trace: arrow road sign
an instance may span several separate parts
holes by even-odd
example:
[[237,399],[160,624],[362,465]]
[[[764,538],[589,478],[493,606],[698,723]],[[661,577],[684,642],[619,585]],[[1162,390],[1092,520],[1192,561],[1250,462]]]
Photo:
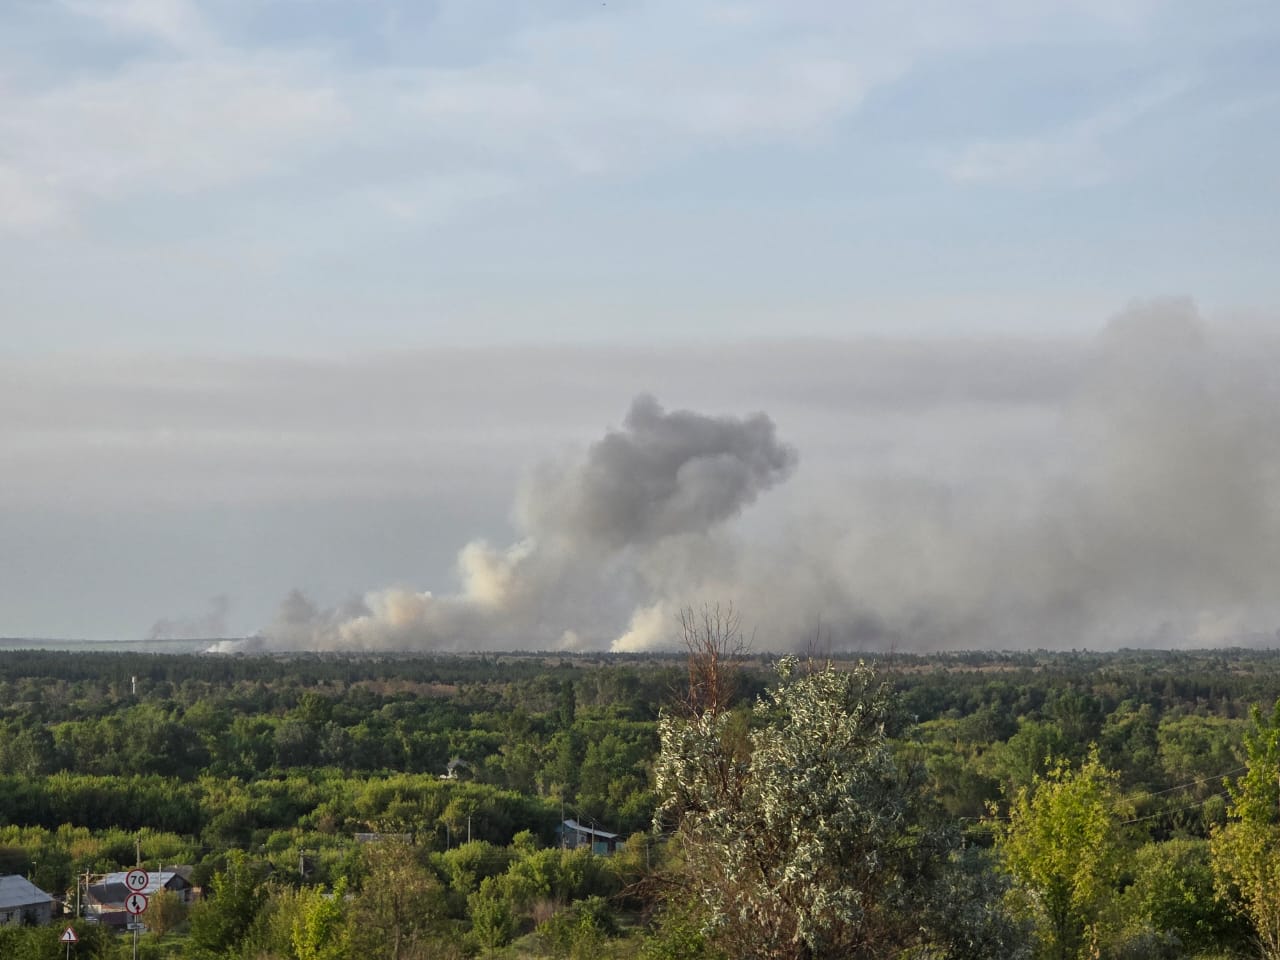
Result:
[[125,902],[125,908],[128,913],[132,915],[138,915],[142,913],[146,910],[148,903],[148,899],[146,895],[134,892],[130,894]]
[[145,890],[149,883],[149,877],[146,871],[136,868],[127,872],[125,879],[125,885],[130,891],[137,892],[141,892]]
[[72,927],[68,926],[63,932],[59,938],[59,942],[70,944],[78,943],[78,938],[76,933]]

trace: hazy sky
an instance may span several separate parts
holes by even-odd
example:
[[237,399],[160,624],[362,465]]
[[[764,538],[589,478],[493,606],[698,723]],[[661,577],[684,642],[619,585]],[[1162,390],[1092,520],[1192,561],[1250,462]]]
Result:
[[[765,536],[816,503],[877,502],[843,495],[843,484],[915,477],[957,497],[994,477],[1061,474],[1062,443],[1089,402],[1099,331],[1132,300],[1191,295],[1208,324],[1268,340],[1280,305],[1280,60],[1280,9],[1274,3],[1004,0],[969,3],[425,0],[7,0],[0,20],[0,634],[129,638],[158,632],[250,632],[268,624],[291,588],[329,609],[382,587],[459,589],[454,556],[477,536],[504,545],[525,535],[517,505],[533,471],[548,460],[578,462],[646,391],[666,407],[741,418],[763,409],[799,455],[794,474],[732,524],[735,537]],[[971,532],[932,532],[952,545],[978,546]],[[1200,329],[1185,304],[1155,311]],[[1270,412],[1271,394],[1251,392],[1251,415]],[[1204,365],[1222,377],[1215,332]]]

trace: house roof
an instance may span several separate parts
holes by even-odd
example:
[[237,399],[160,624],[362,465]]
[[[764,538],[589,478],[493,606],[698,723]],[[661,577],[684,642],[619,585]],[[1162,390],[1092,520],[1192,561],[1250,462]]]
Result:
[[616,840],[620,834],[597,829],[580,824],[575,819],[568,819],[563,822],[563,828],[566,830],[589,835],[607,840]]
[[52,901],[52,897],[32,884],[22,876],[16,875],[0,876],[0,909],[10,909],[38,905]]
[[[165,871],[152,871],[148,873],[148,884],[141,892],[149,894],[171,886],[175,880],[179,881],[178,886],[188,885],[188,881],[176,870],[167,870]],[[99,882],[104,885],[111,884],[125,884],[128,871],[123,871],[105,874]]]
[[[86,889],[90,899],[100,904],[123,904],[132,891],[125,884],[126,872],[116,872],[107,874]],[[150,896],[162,889],[174,889],[183,890],[190,886],[190,882],[177,871],[165,871],[148,873],[149,882],[140,892]]]

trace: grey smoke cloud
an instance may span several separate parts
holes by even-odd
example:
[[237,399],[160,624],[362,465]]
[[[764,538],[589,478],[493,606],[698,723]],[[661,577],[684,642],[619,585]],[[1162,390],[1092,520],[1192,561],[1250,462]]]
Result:
[[1280,618],[1272,582],[1280,557],[1280,441],[1274,425],[1280,402],[1270,356],[1253,339],[1234,343],[1209,337],[1190,302],[1167,301],[1137,305],[1114,319],[1088,351],[1078,384],[1043,428],[1052,444],[1008,472],[986,475],[972,459],[961,476],[875,470],[847,492],[842,511],[816,507],[804,531],[784,538],[781,555],[748,551],[702,595],[746,583],[737,595],[770,597],[768,633],[785,635],[789,624],[822,622],[831,641],[845,646],[998,647],[1219,643],[1274,633]]
[[[622,424],[581,455],[537,468],[520,491],[515,514],[523,539],[505,549],[474,541],[458,555],[463,590],[442,596],[403,589],[374,591],[350,614],[294,610],[266,633],[269,642],[291,646],[474,648],[578,647],[638,650],[669,645],[681,606],[730,600],[747,613],[762,647],[787,647],[819,635],[839,647],[993,647],[1216,643],[1274,631],[1280,617],[1270,584],[1280,561],[1280,446],[1272,425],[1280,407],[1275,382],[1255,342],[1211,338],[1188,301],[1139,304],[1115,318],[1094,342],[1041,369],[1059,374],[1048,388],[1016,350],[995,349],[1014,369],[982,358],[998,385],[973,381],[985,364],[960,365],[934,354],[913,365],[928,374],[915,391],[882,372],[879,386],[854,385],[842,396],[863,396],[862,416],[885,419],[891,431],[942,421],[905,457],[900,436],[849,465],[835,484],[804,483],[759,531],[735,529],[734,518],[791,475],[799,459],[764,413],[742,419],[663,410],[651,396],[637,397]],[[994,439],[970,428],[957,439],[944,437],[949,410],[1009,415],[1009,397],[1038,410],[1021,439],[1006,423]],[[951,371],[952,383],[939,385],[938,371]],[[1018,449],[1001,450],[1000,436]]]
[[165,639],[202,639],[228,636],[228,616],[231,610],[231,599],[225,595],[218,595],[209,600],[209,609],[204,613],[193,617],[160,618],[153,624],[147,635],[148,640]]
[[795,450],[778,440],[773,422],[763,414],[739,418],[666,410],[649,394],[633,400],[620,429],[610,431],[580,458],[542,466],[525,482],[516,515],[524,538],[504,549],[473,540],[457,556],[463,590],[444,596],[402,588],[373,591],[347,613],[322,611],[297,591],[291,593],[263,639],[271,646],[450,649],[602,646],[610,641],[612,625],[653,588],[644,560],[674,538],[686,543],[680,550],[689,556],[688,539],[708,536],[788,475],[796,462]]
[[634,400],[619,431],[611,431],[592,447],[583,463],[541,468],[523,492],[519,512],[525,527],[534,536],[566,540],[571,548],[614,552],[629,547],[643,547],[671,535],[704,533],[731,518],[788,475],[796,462],[795,450],[777,441],[774,423],[762,413],[743,419],[705,416],[688,411],[666,412],[652,396],[642,395]]
[[[1209,643],[1272,635],[1280,621],[1269,580],[1280,559],[1280,454],[1275,437],[1280,339],[1264,319],[1247,328],[1202,322],[1189,302],[1164,301],[1128,309],[1091,340],[871,340],[423,350],[322,359],[111,357],[0,359],[0,543],[0,604],[9,634],[136,638],[150,632],[158,607],[191,634],[203,616],[175,617],[220,592],[237,597],[222,633],[260,631],[269,646],[472,649],[581,647],[641,649],[670,642],[681,604],[734,600],[764,649],[806,642],[818,629],[837,646],[884,648]],[[670,408],[628,404],[650,392]],[[292,585],[300,592],[272,615]]]

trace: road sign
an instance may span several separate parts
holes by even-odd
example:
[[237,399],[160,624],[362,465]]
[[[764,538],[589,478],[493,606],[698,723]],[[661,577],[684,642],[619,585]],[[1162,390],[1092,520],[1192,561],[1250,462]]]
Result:
[[126,924],[126,930],[131,931],[142,931],[146,929],[145,924],[137,921],[133,921]]
[[125,879],[125,885],[131,891],[140,893],[146,889],[150,881],[147,872],[141,869],[136,868],[127,872]]
[[125,902],[125,908],[128,913],[135,916],[141,914],[147,909],[148,903],[148,899],[146,895],[137,892],[129,894]]
[[78,938],[76,933],[72,927],[68,926],[63,932],[60,937],[59,942],[70,944],[78,943]]

